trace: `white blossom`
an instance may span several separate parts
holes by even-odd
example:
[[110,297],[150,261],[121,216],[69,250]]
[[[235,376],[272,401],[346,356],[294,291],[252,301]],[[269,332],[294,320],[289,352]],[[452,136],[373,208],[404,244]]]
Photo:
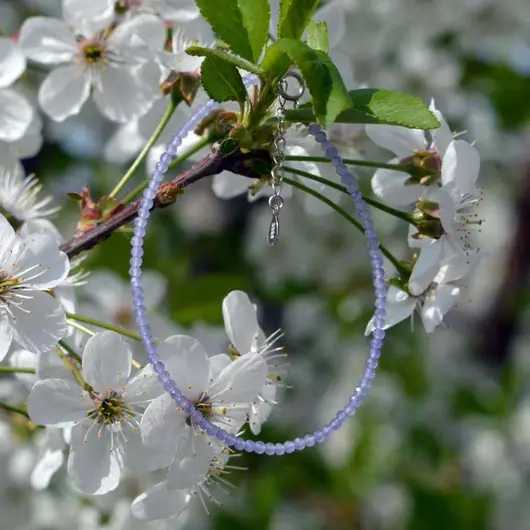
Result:
[[17,235],[4,216],[0,216],[0,360],[4,357],[13,341],[25,348],[37,353],[53,348],[66,332],[66,322],[65,315],[60,303],[47,292],[59,284],[68,276],[69,264],[66,254],[59,251],[52,236],[46,235],[38,237],[31,235],[24,237]]
[[46,17],[33,17],[25,20],[20,32],[20,46],[28,58],[45,65],[58,65],[52,70],[39,89],[39,102],[44,111],[56,121],[62,121],[70,116],[78,114],[93,90],[94,100],[100,111],[112,121],[125,122],[140,116],[148,111],[154,99],[160,95],[157,76],[153,74],[152,55],[162,48],[165,38],[164,23],[154,15],[140,15],[111,29],[109,25],[114,15],[114,0],[99,0],[81,3],[77,0],[70,0],[64,3],[64,20]]
[[166,20],[178,23],[188,23],[197,19],[200,13],[198,8],[194,0],[116,0],[116,6],[118,11],[123,10],[129,16],[134,16],[144,13],[156,14]]
[[[431,109],[437,117],[441,124],[440,128],[428,131],[432,139],[427,138],[425,131],[394,126],[382,125],[366,125],[366,133],[374,143],[394,153],[397,156],[388,162],[396,164],[416,156],[420,156],[429,159],[429,168],[436,172],[443,164],[442,160],[448,147],[453,140],[451,132],[441,113],[431,103]],[[410,182],[410,174],[390,169],[378,169],[372,179],[372,189],[379,198],[391,205],[402,206],[415,202],[426,193],[427,186]]]
[[233,357],[237,358],[241,356],[258,354],[267,362],[267,378],[258,395],[253,399],[249,414],[249,424],[253,434],[258,434],[264,421],[268,419],[276,398],[277,386],[283,386],[283,378],[286,373],[286,368],[288,364],[285,360],[287,356],[283,347],[278,347],[277,342],[283,337],[283,333],[280,329],[267,338],[258,323],[256,307],[251,302],[247,294],[241,291],[233,291],[224,298],[222,306],[225,328],[231,344],[230,351]]
[[194,477],[195,483],[188,488],[178,489],[169,489],[166,481],[157,484],[137,497],[132,504],[132,512],[135,517],[142,520],[175,519],[183,516],[194,498],[199,498],[205,511],[209,514],[206,500],[210,500],[219,505],[221,504],[210,491],[211,487],[217,484],[226,484],[226,480],[221,477],[225,469],[233,467],[226,465],[230,457],[229,450],[218,445],[209,447],[201,457],[209,459],[209,463],[201,476]]
[[82,376],[92,390],[82,390],[76,383],[63,379],[47,379],[37,382],[31,392],[28,402],[28,412],[33,421],[44,425],[60,427],[72,427],[70,455],[68,462],[68,471],[77,487],[86,493],[103,494],[114,490],[118,485],[127,458],[129,465],[151,467],[150,454],[143,448],[139,428],[139,419],[143,406],[159,394],[162,390],[151,367],[147,367],[130,379],[132,355],[129,346],[113,331],[105,331],[95,335],[88,340],[83,353]]
[[53,197],[49,195],[39,197],[42,190],[42,185],[34,175],[25,176],[24,171],[21,165],[17,163],[11,168],[0,168],[0,207],[5,211],[20,221],[25,221],[50,216],[58,211],[58,207],[52,205]]
[[[432,333],[437,327],[441,325],[446,314],[457,304],[461,294],[461,288],[454,282],[468,276],[486,255],[482,252],[478,252],[468,255],[457,255],[440,260],[440,246],[431,245],[422,249],[421,253],[414,266],[406,288],[399,288],[391,284],[388,290],[385,324],[384,329],[391,327],[413,315],[414,311],[418,312],[427,333]],[[369,322],[366,329],[366,335],[370,334],[374,328],[374,317]]]
[[[266,363],[260,355],[253,353],[241,357],[232,362],[228,356],[223,354],[215,356],[209,359],[206,351],[196,339],[182,334],[168,338],[159,345],[159,353],[177,387],[209,420],[231,432],[236,432],[246,421],[252,401],[260,391],[266,379],[267,369]],[[201,429],[196,427],[194,423],[183,410],[176,408],[169,394],[165,393],[150,404],[143,415],[141,424],[142,434],[145,444],[161,455],[165,455],[173,459],[168,472],[167,481],[169,489],[180,489],[192,486],[208,469],[211,459],[211,442]]]

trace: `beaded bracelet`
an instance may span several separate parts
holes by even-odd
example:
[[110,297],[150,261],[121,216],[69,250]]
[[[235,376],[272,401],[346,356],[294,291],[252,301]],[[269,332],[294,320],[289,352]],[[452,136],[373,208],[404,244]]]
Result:
[[[357,213],[363,226],[372,266],[372,273],[375,296],[375,309],[374,328],[370,344],[369,355],[364,372],[353,394],[345,405],[328,424],[317,430],[302,437],[280,443],[268,443],[241,438],[215,425],[208,419],[185,397],[172,379],[158,353],[147,319],[142,280],[142,269],[143,243],[150,214],[158,188],[183,139],[191,131],[216,107],[216,101],[209,100],[179,129],[167,146],[153,172],[148,186],[144,191],[137,217],[134,222],[134,235],[131,241],[132,246],[129,272],[131,279],[133,303],[138,331],[142,338],[149,360],[163,387],[178,407],[184,410],[193,424],[208,434],[227,446],[233,446],[236,450],[271,455],[284,455],[321,443],[344,424],[348,417],[354,415],[370,387],[375,374],[385,334],[384,328],[386,313],[386,283],[384,279],[383,259],[371,215],[358,187],[358,184],[327,137],[326,133],[316,124],[309,125],[309,132],[320,145],[331,162],[355,205]],[[252,75],[245,78],[244,82],[247,87],[258,84],[260,79]]]

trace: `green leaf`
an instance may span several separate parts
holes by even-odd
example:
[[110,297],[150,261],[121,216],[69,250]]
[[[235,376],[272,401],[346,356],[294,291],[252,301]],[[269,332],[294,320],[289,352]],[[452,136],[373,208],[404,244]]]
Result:
[[[336,123],[378,124],[396,125],[408,128],[415,128],[425,130],[437,129],[440,125],[437,118],[422,100],[414,96],[396,91],[380,89],[361,89],[350,91],[351,107],[337,115]],[[297,109],[285,112],[288,120],[293,122],[310,123],[315,121],[315,114],[309,103]]]
[[280,14],[278,26],[278,39],[283,37],[296,40],[300,39],[320,1],[321,0],[281,0],[280,9]]
[[289,67],[289,59],[286,63],[283,58],[287,56],[299,69],[312,96],[314,115],[319,123],[326,127],[333,123],[338,114],[344,110],[351,107],[351,102],[347,90],[337,69],[327,54],[319,50],[314,50],[304,43],[299,41],[283,38],[269,47],[267,56],[262,66],[272,77],[282,76]]
[[244,102],[247,97],[247,92],[237,68],[233,65],[215,57],[207,57],[203,62],[201,68],[201,81],[205,90],[211,98],[218,102],[232,101]]
[[259,58],[262,50],[267,40],[270,15],[269,5],[267,0],[218,0],[197,0],[196,2],[202,14],[217,35],[236,53],[249,61],[256,62]]
[[240,56],[220,49],[210,48],[205,48],[197,46],[192,46],[186,49],[186,53],[193,56],[213,57],[224,61],[244,70],[264,78],[265,74],[263,69]]
[[320,50],[326,53],[330,52],[329,51],[329,38],[327,24],[323,22],[318,23],[312,20],[311,20],[308,26],[308,33],[307,44],[312,48],[316,50]]

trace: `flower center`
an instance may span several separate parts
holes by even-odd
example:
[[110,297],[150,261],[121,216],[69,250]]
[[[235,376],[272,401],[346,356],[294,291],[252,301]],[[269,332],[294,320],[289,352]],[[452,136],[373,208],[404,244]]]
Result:
[[19,284],[19,280],[8,275],[7,273],[0,271],[0,300],[2,295],[10,291],[14,287],[15,287]]
[[107,62],[108,56],[108,52],[106,44],[102,38],[86,39],[79,37],[80,47],[80,54],[83,62],[89,67],[98,67]]
[[114,391],[112,391],[106,396],[97,396],[94,400],[95,408],[87,412],[87,414],[93,421],[99,424],[108,426],[119,422],[123,419],[133,417],[134,413],[128,407],[128,405],[121,395]]

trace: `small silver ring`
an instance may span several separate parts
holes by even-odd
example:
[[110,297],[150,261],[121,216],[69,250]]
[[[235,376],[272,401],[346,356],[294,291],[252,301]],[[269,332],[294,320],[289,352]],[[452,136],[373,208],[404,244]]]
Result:
[[278,212],[283,206],[284,202],[282,197],[278,195],[273,195],[269,197],[269,205],[270,207],[273,211]]
[[[299,73],[295,71],[288,71],[282,79],[279,90],[280,96],[289,101],[296,102],[302,97],[305,92],[305,85],[303,77]],[[295,78],[299,85],[298,92],[295,94],[288,94],[286,87],[286,80],[289,78]]]

